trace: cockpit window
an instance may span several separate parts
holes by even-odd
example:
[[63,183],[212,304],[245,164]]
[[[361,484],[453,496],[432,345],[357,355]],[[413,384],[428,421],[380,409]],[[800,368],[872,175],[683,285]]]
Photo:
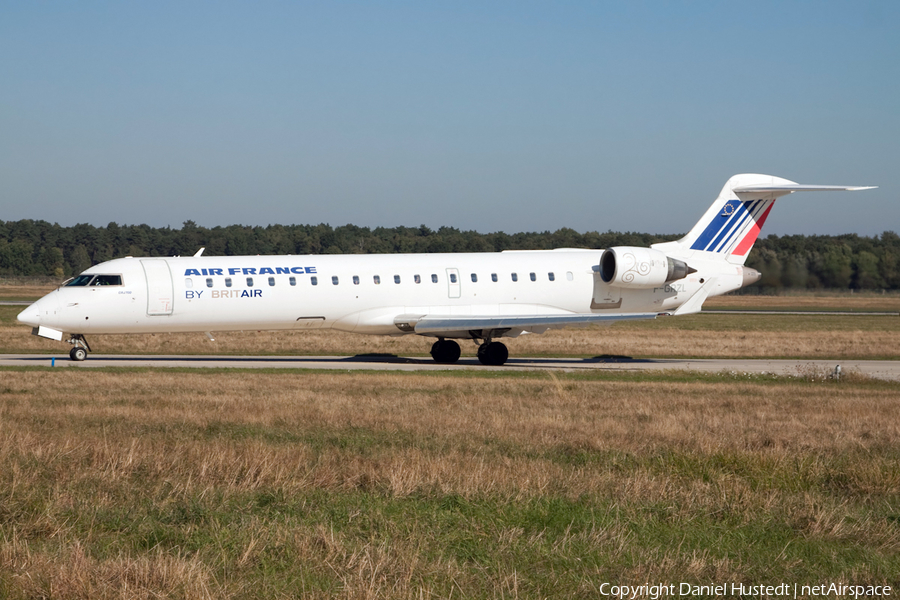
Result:
[[87,286],[93,277],[93,275],[84,275],[84,274],[72,279],[68,284],[67,282],[66,287],[73,286]]
[[73,286],[77,287],[88,286],[119,286],[123,285],[122,275],[104,275],[82,274],[72,280],[66,284],[66,287]]
[[93,286],[122,286],[122,275],[97,275],[93,280],[90,285]]

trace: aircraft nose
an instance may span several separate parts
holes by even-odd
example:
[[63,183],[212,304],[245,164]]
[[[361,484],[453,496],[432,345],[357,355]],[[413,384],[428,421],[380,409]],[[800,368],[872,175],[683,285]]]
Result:
[[39,327],[41,323],[41,311],[40,306],[41,300],[33,303],[18,314],[17,321],[23,324],[29,325],[33,327]]

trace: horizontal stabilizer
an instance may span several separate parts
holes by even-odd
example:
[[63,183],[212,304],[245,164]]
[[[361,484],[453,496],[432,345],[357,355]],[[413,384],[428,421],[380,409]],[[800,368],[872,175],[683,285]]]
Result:
[[784,185],[752,185],[738,186],[731,189],[736,193],[776,193],[780,192],[787,193],[805,191],[858,191],[872,189],[876,189],[878,186],[841,186],[819,185],[797,184],[788,184]]

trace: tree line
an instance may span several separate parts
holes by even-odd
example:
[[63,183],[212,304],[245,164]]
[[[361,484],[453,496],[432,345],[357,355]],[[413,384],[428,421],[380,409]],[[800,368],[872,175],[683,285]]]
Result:
[[[607,248],[613,246],[647,246],[653,243],[678,239],[681,235],[659,235],[630,232],[582,233],[566,228],[555,231],[516,233],[481,233],[448,227],[433,230],[425,226],[415,227],[372,228],[355,226],[305,225],[233,226],[206,228],[187,220],[180,229],[110,223],[104,227],[82,224],[66,227],[44,221],[21,220],[0,222],[0,276],[31,276],[70,277],[95,264],[122,256],[172,256],[191,255],[204,246],[206,255],[415,253],[458,252],[489,252],[507,250],[534,250],[558,248]],[[781,289],[819,289],[900,290],[900,236],[890,230],[878,236],[868,237],[852,234],[836,236],[768,236],[757,241],[746,263],[764,274],[757,289],[774,292]]]

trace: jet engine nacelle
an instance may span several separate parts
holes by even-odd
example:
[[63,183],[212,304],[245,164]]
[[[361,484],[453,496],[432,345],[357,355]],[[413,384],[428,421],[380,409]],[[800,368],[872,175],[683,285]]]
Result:
[[668,282],[677,280],[697,271],[680,260],[670,258],[660,251],[649,248],[631,247],[614,247],[605,250],[600,259],[599,270],[602,281],[611,286],[627,288],[649,288],[661,286]]

